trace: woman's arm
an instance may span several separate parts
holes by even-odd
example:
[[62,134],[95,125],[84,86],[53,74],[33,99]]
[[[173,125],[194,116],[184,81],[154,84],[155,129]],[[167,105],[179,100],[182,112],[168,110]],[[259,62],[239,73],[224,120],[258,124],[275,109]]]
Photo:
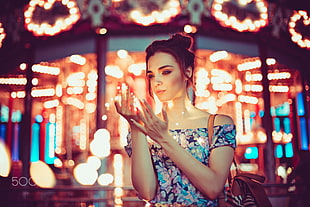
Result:
[[157,179],[153,165],[149,149],[147,140],[145,135],[138,130],[135,126],[132,126],[131,129],[132,144],[131,167],[131,172],[132,182],[134,187],[142,198],[146,200],[150,200],[153,199],[156,193],[157,185]]
[[156,192],[157,186],[157,181],[150,153],[146,136],[141,132],[136,127],[131,120],[137,120],[139,123],[139,118],[136,111],[134,104],[134,96],[130,92],[127,86],[122,85],[122,88],[115,100],[115,105],[117,112],[125,118],[129,122],[131,129],[132,149],[132,153],[131,157],[132,159],[131,168],[132,174],[131,172],[132,182],[134,187],[142,198],[146,200],[150,200],[154,198]]
[[[184,149],[176,142],[171,138],[164,138],[159,140],[160,144],[170,158],[180,169],[189,179],[196,188],[210,199],[216,199],[223,188],[229,173],[230,167],[233,159],[234,153],[233,147],[225,146],[216,148],[211,151],[209,159],[209,166],[207,166],[202,163],[195,158],[188,152]],[[221,115],[217,115],[215,125],[234,124],[230,117]],[[163,136],[171,136],[167,134]]]

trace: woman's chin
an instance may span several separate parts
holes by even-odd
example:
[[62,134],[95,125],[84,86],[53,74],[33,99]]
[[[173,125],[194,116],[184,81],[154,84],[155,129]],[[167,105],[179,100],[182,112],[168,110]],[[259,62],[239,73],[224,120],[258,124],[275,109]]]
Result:
[[158,97],[158,100],[161,102],[166,102],[171,101],[171,99],[164,97]]

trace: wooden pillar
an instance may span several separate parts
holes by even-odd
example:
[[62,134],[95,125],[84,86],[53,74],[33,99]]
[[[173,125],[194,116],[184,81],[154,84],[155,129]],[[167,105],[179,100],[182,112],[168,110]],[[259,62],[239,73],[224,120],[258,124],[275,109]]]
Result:
[[[102,116],[106,114],[106,110],[105,106],[106,100],[106,79],[105,72],[104,70],[106,65],[107,43],[107,37],[104,35],[97,34],[96,39],[96,46],[97,64],[98,84],[97,91],[97,95],[96,126],[96,130],[103,128],[107,128],[107,122],[106,120],[102,120]],[[99,173],[101,174],[106,172],[108,163],[107,158],[101,160],[101,166],[99,170],[98,168]],[[101,191],[97,193],[97,196],[104,198],[108,197],[107,196],[105,191]]]
[[33,73],[31,68],[33,64],[33,52],[32,48],[28,48],[27,51],[29,56],[27,61],[27,65],[26,74],[27,82],[25,88],[24,108],[24,112],[21,123],[20,136],[20,156],[22,163],[23,166],[22,171],[22,175],[27,178],[30,178],[29,172],[30,162],[30,152],[31,142],[32,110],[32,95],[31,97],[32,83]]
[[262,119],[262,123],[263,127],[265,130],[267,138],[267,140],[264,147],[264,170],[266,178],[268,183],[275,183],[276,178],[275,173],[275,164],[274,149],[274,145],[272,137],[272,133],[273,127],[272,119],[270,111],[271,107],[270,95],[269,86],[269,81],[267,77],[268,73],[268,66],[266,62],[267,57],[267,53],[266,42],[264,41],[264,37],[261,37],[259,43],[259,51],[261,63],[262,82],[263,88],[264,110],[264,115]]
[[11,153],[13,150],[13,144],[12,146],[13,138],[13,125],[12,120],[13,108],[13,104],[14,98],[11,97],[11,93],[8,95],[10,95],[8,105],[9,110],[8,121],[6,133],[6,144],[10,151]]
[[105,93],[106,87],[106,82],[105,73],[104,71],[106,63],[107,43],[107,39],[105,35],[100,35],[98,34],[96,38],[96,44],[97,64],[98,83],[97,94],[97,108],[96,113],[97,111],[96,118],[96,128],[98,129],[102,128],[106,128],[106,121],[102,120],[102,116],[106,113],[105,106],[105,101],[106,103],[105,97],[106,91]]
[[291,130],[292,135],[293,133],[293,137],[292,142],[294,155],[293,160],[293,166],[296,167],[299,161],[299,145],[300,147],[299,137],[300,137],[298,129],[298,118],[296,104],[296,98],[294,97],[295,98],[291,98],[290,108],[290,112],[289,117],[291,121],[291,126],[290,124]]

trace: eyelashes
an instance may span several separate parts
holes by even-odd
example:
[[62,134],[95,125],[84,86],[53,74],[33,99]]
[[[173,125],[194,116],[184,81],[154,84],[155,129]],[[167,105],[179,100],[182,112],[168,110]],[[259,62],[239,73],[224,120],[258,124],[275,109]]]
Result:
[[[173,71],[169,70],[165,70],[161,72],[161,75],[166,76],[164,75],[168,75]],[[147,78],[150,79],[154,78],[154,77],[153,73],[149,72],[151,73],[147,74]]]
[[167,75],[171,73],[173,71],[167,70],[165,71],[164,72],[163,70],[162,75]]

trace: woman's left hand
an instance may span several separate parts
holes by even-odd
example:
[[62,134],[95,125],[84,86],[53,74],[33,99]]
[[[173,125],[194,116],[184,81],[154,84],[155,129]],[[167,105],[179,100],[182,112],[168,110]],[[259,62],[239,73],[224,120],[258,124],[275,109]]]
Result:
[[132,119],[132,123],[142,132],[147,135],[155,141],[159,142],[166,138],[168,133],[168,119],[167,114],[165,110],[165,105],[163,106],[162,111],[162,118],[164,119],[161,119],[157,116],[155,114],[150,105],[144,100],[140,102],[141,108],[143,112],[142,114],[140,110],[138,110],[138,115],[140,119],[143,123],[143,125]]

